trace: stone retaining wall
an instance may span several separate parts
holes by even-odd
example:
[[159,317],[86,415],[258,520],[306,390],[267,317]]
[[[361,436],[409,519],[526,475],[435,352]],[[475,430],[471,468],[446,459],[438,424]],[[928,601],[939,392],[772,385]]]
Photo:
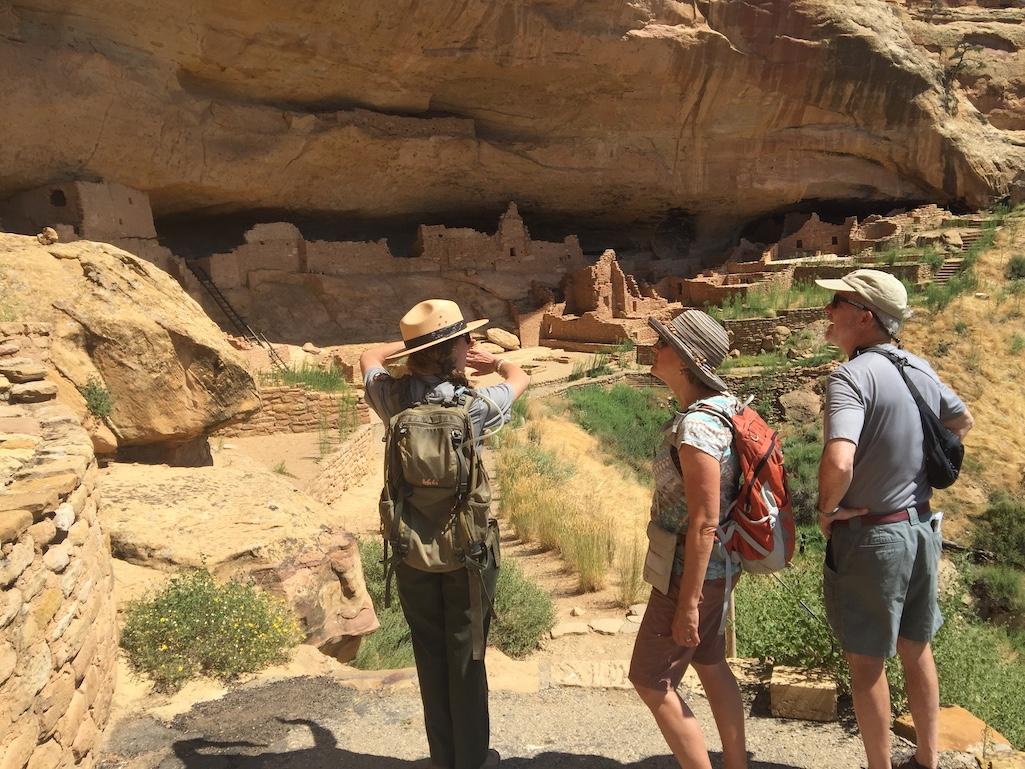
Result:
[[[10,388],[0,401],[0,768],[9,769],[92,766],[93,753],[108,718],[114,688],[117,635],[109,543],[97,519],[97,467],[89,435],[71,410],[52,401],[12,403]],[[0,333],[0,363],[14,379],[33,376],[26,365],[16,363],[22,344]],[[47,384],[41,377],[28,383]]]
[[[747,372],[727,373],[721,375],[731,392],[741,398],[755,395],[757,400],[770,404],[770,412],[760,414],[767,420],[781,420],[783,415],[779,399],[782,395],[801,389],[811,388],[816,391],[819,380],[828,375],[839,363],[833,362],[813,367],[796,367],[784,370],[770,370],[760,369]],[[632,372],[622,376],[624,383],[637,387],[666,386],[648,373]]]
[[351,487],[363,481],[371,471],[370,462],[374,454],[373,449],[380,437],[373,424],[365,424],[359,426],[338,449],[323,461],[321,473],[311,481],[306,490],[311,497],[325,504],[331,504],[339,498]]
[[220,437],[234,437],[317,431],[325,423],[330,430],[337,430],[340,418],[350,425],[361,425],[369,422],[368,408],[361,395],[353,392],[345,393],[332,393],[310,390],[301,386],[264,386],[260,388],[262,407],[245,421],[232,424],[219,429],[214,434]]
[[784,310],[778,311],[777,317],[729,320],[723,324],[732,336],[731,347],[746,355],[758,354],[761,349],[768,349],[765,344],[766,339],[772,337],[774,328],[778,326],[785,326],[794,332],[815,321],[826,317],[823,308],[809,308],[805,309]]

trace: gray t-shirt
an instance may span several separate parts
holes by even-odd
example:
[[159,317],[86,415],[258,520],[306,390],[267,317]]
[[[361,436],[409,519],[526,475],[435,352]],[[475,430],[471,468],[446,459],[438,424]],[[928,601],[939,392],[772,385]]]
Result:
[[[366,372],[364,378],[365,394],[368,405],[378,414],[387,426],[392,416],[415,402],[421,400],[430,392],[444,399],[453,398],[456,386],[439,378],[406,377],[396,380],[383,367],[373,367]],[[500,384],[476,389],[478,394],[484,397],[475,399],[470,406],[470,416],[478,436],[485,430],[490,430],[508,421],[511,415],[511,406],[515,399],[509,384]]]
[[[929,500],[932,491],[926,479],[923,454],[923,435],[919,412],[914,399],[895,365],[882,355],[864,351],[836,369],[829,377],[826,392],[824,442],[839,438],[856,443],[852,483],[840,504],[846,507],[863,507],[874,513],[892,512]],[[941,381],[927,362],[890,344],[878,346],[906,358],[910,364],[906,371],[925,401],[944,422],[965,412],[967,408],[957,395]]]

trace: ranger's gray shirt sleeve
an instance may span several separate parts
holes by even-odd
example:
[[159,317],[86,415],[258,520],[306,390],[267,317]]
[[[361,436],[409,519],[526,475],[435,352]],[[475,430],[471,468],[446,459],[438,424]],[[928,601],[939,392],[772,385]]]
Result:
[[364,376],[364,382],[365,396],[367,403],[387,425],[391,415],[387,413],[386,396],[388,389],[394,380],[383,367],[376,366],[369,369]]
[[824,422],[824,443],[834,439],[844,439],[858,445],[865,420],[865,404],[861,393],[853,381],[838,370],[829,375],[826,391],[826,406]]
[[503,382],[502,384],[479,388],[477,393],[482,396],[474,400],[470,407],[470,413],[475,425],[478,425],[481,432],[493,429],[506,422],[511,418],[511,408],[515,398],[509,385]]

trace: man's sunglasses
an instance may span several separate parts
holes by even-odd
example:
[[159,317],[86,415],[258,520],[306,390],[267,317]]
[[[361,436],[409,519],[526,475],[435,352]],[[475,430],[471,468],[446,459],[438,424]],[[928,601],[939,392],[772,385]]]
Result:
[[828,306],[832,309],[836,309],[841,303],[845,303],[861,310],[870,312],[875,317],[875,311],[867,305],[859,303],[841,296],[838,294],[834,294],[831,301]]

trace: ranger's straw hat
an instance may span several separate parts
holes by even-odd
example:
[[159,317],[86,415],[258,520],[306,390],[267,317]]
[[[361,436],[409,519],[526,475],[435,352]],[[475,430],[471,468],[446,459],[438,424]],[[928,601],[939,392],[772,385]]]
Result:
[[441,299],[430,299],[418,303],[404,315],[400,321],[400,329],[405,349],[386,358],[388,360],[400,358],[469,332],[487,324],[489,319],[483,319],[467,322],[463,318],[461,311],[455,302]]

